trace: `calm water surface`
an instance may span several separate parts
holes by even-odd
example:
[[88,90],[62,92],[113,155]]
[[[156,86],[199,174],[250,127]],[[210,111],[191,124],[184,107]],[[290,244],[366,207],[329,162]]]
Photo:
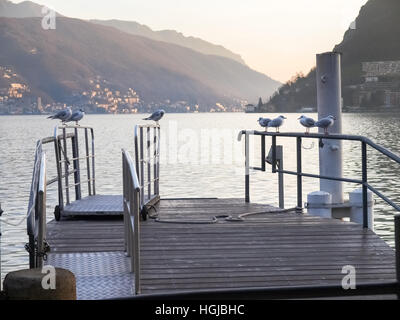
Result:
[[[237,142],[237,134],[242,129],[258,129],[257,121],[259,114],[248,114],[231,113],[227,114],[169,114],[161,121],[162,129],[162,150],[160,191],[162,197],[244,197],[244,163],[242,143]],[[2,219],[15,224],[21,221],[26,214],[32,170],[35,144],[38,139],[51,135],[56,122],[47,120],[45,116],[1,116],[0,121],[0,201],[5,212]],[[87,115],[82,124],[93,126],[95,131],[96,156],[96,188],[98,194],[116,194],[122,191],[121,147],[133,153],[133,125],[141,121],[142,115]],[[400,154],[400,115],[378,114],[344,114],[343,133],[364,135],[396,153]],[[27,267],[28,257],[23,245],[27,242],[26,221],[24,220],[17,226],[11,226],[2,221],[1,254],[1,275],[3,279],[7,272]],[[368,156],[369,180],[371,184],[395,201],[400,204],[400,166],[376,152],[369,150]],[[251,175],[251,201],[278,205],[277,176],[267,171],[266,173],[257,172]],[[377,198],[375,208],[375,231],[385,239],[389,244],[393,244],[393,209]],[[361,149],[358,143],[346,142],[344,146],[344,173],[346,177],[359,179],[361,172]],[[318,150],[317,141],[305,139],[303,146],[303,170],[309,173],[318,173]],[[277,141],[284,146],[284,161],[285,169],[292,170],[296,169],[295,140],[282,138]],[[296,177],[286,176],[285,181],[285,207],[296,206]],[[56,185],[48,188],[47,204],[49,220],[53,218],[52,213],[57,200]],[[297,121],[298,114],[289,114],[288,119],[282,131],[303,131]],[[52,146],[48,145],[46,149],[49,170],[48,179],[55,176],[54,158]],[[319,184],[317,180],[305,178],[303,188],[305,200],[308,192],[318,190]],[[254,164],[258,166],[259,144],[253,146]],[[350,191],[358,187],[351,184],[345,184],[345,191]],[[211,140],[211,134],[218,137]]]

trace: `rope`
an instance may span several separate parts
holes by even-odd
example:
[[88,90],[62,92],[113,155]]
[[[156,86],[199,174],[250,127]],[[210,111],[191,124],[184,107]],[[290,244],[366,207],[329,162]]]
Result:
[[[222,219],[229,222],[244,222],[246,217],[248,217],[252,215],[256,215],[272,213],[283,213],[297,211],[298,209],[297,207],[286,209],[275,209],[257,212],[249,212],[241,214],[236,217],[229,215],[218,215],[214,216],[207,220],[199,220],[167,219],[163,219],[159,218],[158,211],[154,205],[147,205],[152,208],[156,213],[155,215],[151,215],[148,213],[149,218],[153,219],[155,222],[162,223],[190,224],[213,224],[218,223],[218,221]],[[265,220],[251,220],[258,222],[262,222]]]

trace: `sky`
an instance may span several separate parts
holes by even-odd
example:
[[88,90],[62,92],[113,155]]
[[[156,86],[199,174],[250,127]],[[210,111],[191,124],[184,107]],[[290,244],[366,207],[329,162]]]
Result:
[[281,82],[286,82],[298,72],[308,73],[315,64],[315,54],[332,50],[335,44],[340,43],[344,33],[357,16],[361,7],[368,0],[84,0],[32,0],[35,2],[49,7],[66,16],[84,19],[115,19],[135,21],[148,26],[154,30],[172,29],[181,32],[186,36],[194,36],[213,43],[221,45],[234,52],[240,54],[248,66]]

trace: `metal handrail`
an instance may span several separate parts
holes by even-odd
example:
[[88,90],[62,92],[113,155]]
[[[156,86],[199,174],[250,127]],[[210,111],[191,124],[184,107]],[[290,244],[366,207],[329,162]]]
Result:
[[134,273],[135,280],[134,289],[135,294],[139,294],[141,290],[140,279],[140,231],[139,227],[140,219],[140,186],[135,165],[129,153],[122,149],[123,180],[123,186],[124,228],[125,251],[130,258],[131,256],[131,269]]
[[27,231],[29,242],[26,246],[26,248],[29,253],[29,262],[30,268],[37,268],[43,266],[43,262],[46,258],[46,254],[48,250],[48,246],[46,240],[46,188],[47,184],[46,179],[46,156],[42,149],[42,141],[39,140],[36,147],[34,164],[27,216]]
[[[159,189],[159,177],[160,168],[159,164],[160,160],[160,126],[157,124],[148,124],[146,125],[135,125],[134,130],[134,141],[135,157],[136,171],[140,186],[140,198],[141,210],[149,203],[157,202],[160,198]],[[147,181],[145,181],[145,164],[147,164],[146,168],[147,174]],[[145,141],[146,143],[146,156],[145,153]],[[153,154],[151,154],[151,148],[153,148]],[[153,169],[152,171],[151,165],[153,161]],[[147,193],[145,189],[147,186]],[[153,172],[153,179],[152,177],[152,173]]]
[[[88,196],[96,195],[95,174],[95,160],[94,137],[93,127],[76,125],[57,125],[54,129],[53,137],[50,141],[54,142],[54,146],[56,158],[57,175],[57,179],[52,179],[51,182],[58,181],[58,205],[55,210],[61,214],[56,216],[56,218],[61,216],[64,206],[70,204],[70,189],[75,188],[75,200],[80,200],[82,197],[81,184],[87,183]],[[84,130],[84,135],[85,155],[81,156],[79,154],[79,130]],[[87,179],[81,181],[81,172],[80,168],[81,164],[81,160],[85,163]],[[67,140],[71,139],[71,149],[72,155],[68,158],[68,147]],[[73,174],[74,176],[74,182],[70,184],[69,176]],[[67,132],[70,128],[73,132]],[[69,169],[72,163],[73,169]],[[58,134],[60,130],[62,134]],[[89,136],[89,130],[90,132],[90,139]]]
[[[241,141],[242,135],[245,135],[245,154],[246,160],[245,164],[246,168],[245,177],[245,198],[246,202],[250,202],[250,186],[249,173],[250,169],[249,160],[249,136],[254,135],[261,136],[261,150],[262,154],[261,163],[261,168],[254,168],[265,172],[265,136],[271,136],[272,140],[272,159],[271,163],[272,167],[272,173],[279,173],[293,175],[297,176],[297,206],[302,209],[302,177],[306,177],[346,182],[358,184],[362,184],[363,210],[363,227],[368,228],[368,190],[370,190],[399,212],[400,206],[391,200],[368,183],[367,162],[367,146],[371,147],[400,165],[400,157],[392,152],[363,136],[353,135],[309,133],[311,134],[299,133],[287,133],[271,132],[248,130],[241,130],[238,136],[238,140]],[[302,142],[302,138],[324,140],[322,139],[356,141],[361,142],[362,152],[362,179],[360,180],[341,177],[335,177],[312,174],[302,172],[302,155],[301,150]],[[276,144],[277,137],[289,137],[296,138],[297,142],[297,172],[293,171],[277,169]]]

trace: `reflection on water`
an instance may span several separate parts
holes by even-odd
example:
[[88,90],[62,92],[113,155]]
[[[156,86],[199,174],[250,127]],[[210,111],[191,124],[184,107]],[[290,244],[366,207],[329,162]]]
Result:
[[[242,153],[242,144],[237,141],[237,135],[240,129],[258,129],[258,114],[167,114],[161,122],[162,128],[162,156],[160,189],[162,197],[244,197],[244,159]],[[16,223],[26,214],[32,170],[34,151],[36,140],[52,134],[55,123],[42,116],[6,116],[0,118],[0,201],[5,212],[3,219]],[[121,147],[133,153],[133,125],[141,121],[142,115],[87,115],[82,123],[93,126],[95,131],[97,188],[97,193],[108,194],[121,193]],[[344,114],[344,133],[363,135],[395,152],[400,154],[400,146],[398,142],[400,117],[386,114]],[[394,201],[400,204],[400,196],[397,191],[400,187],[400,166],[369,148],[368,159],[368,171],[370,183]],[[14,227],[2,223],[1,251],[2,267],[2,278],[9,271],[27,267],[28,257],[23,248],[27,241],[25,220],[21,225]],[[258,172],[251,175],[251,201],[278,205],[277,176],[268,171],[264,173]],[[375,208],[375,231],[391,244],[393,243],[393,210],[381,200],[377,198]],[[344,177],[359,179],[361,174],[361,149],[359,144],[347,141],[344,145]],[[310,173],[318,173],[318,143],[304,138],[303,147],[303,171]],[[295,139],[278,138],[278,143],[284,146],[284,169],[296,170]],[[294,206],[296,202],[296,177],[285,176],[285,195],[286,207]],[[57,200],[56,184],[48,188],[47,205],[50,220]],[[282,131],[303,131],[296,119],[300,115],[290,114]],[[48,178],[55,176],[54,163],[54,152],[51,145],[46,146],[49,172]],[[315,179],[305,178],[303,186],[304,200],[308,192],[318,190],[318,183]],[[259,144],[257,140],[252,149],[254,153],[253,165],[259,166]],[[345,191],[350,191],[359,186],[345,183]],[[220,137],[214,140],[209,136],[214,133]]]

